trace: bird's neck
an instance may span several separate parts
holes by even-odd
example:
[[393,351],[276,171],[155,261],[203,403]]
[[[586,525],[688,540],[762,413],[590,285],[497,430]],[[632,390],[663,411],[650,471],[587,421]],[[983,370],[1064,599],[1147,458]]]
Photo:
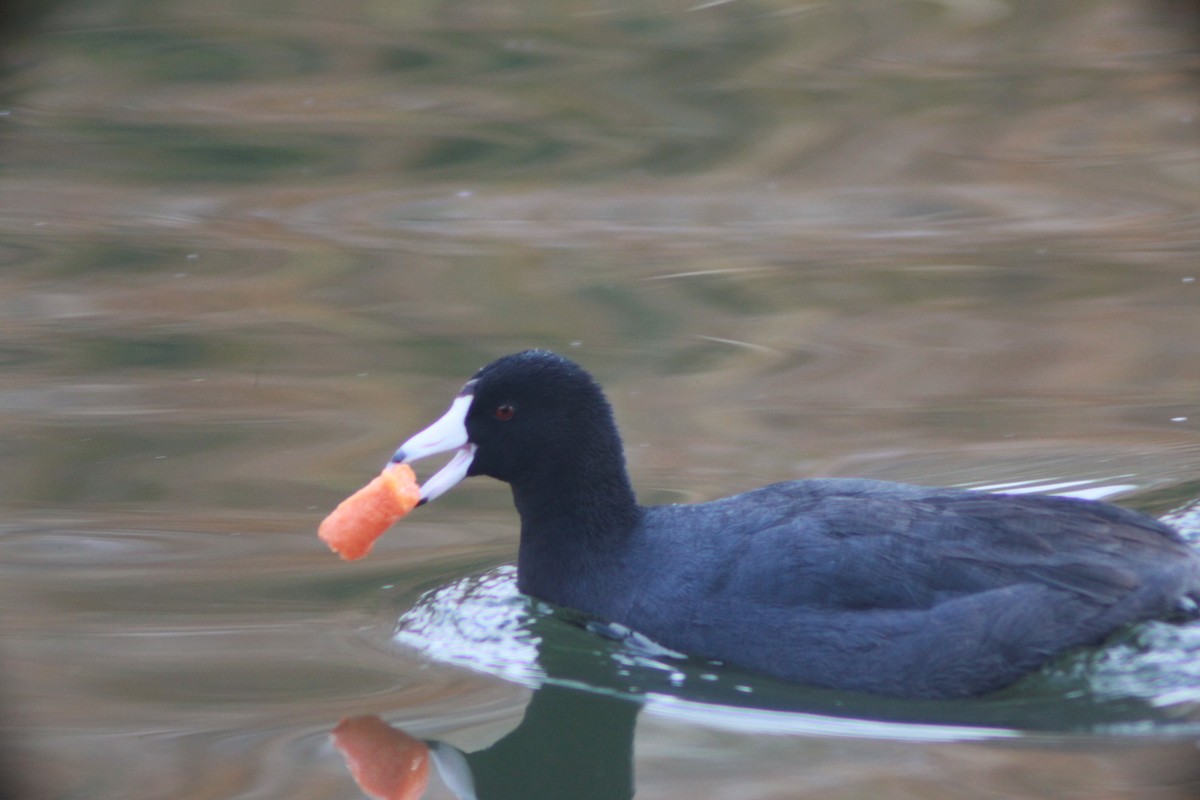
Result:
[[609,569],[623,560],[642,513],[621,460],[605,469],[572,470],[543,476],[541,480],[514,483],[512,487],[514,502],[521,518],[521,537],[518,560],[519,585],[522,591],[558,604],[579,606],[575,595],[585,576]]
[[639,511],[634,492],[622,464],[617,468],[602,471],[592,470],[546,475],[540,480],[512,484],[514,503],[522,521],[522,536],[529,534],[538,539],[545,538],[578,540],[580,545],[591,545],[624,537],[637,522]]

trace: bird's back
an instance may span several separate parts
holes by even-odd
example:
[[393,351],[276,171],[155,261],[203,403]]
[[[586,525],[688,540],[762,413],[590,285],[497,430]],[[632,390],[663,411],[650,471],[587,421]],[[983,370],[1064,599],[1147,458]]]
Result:
[[908,695],[960,695],[1000,688],[1066,648],[1099,640],[1124,623],[1169,615],[1200,594],[1200,557],[1172,529],[1144,515],[1107,504],[1058,497],[997,495],[854,479],[786,482],[710,503],[649,508],[642,533],[641,570],[656,578],[621,590],[610,608],[616,619],[673,648],[742,665],[788,679],[822,685]]

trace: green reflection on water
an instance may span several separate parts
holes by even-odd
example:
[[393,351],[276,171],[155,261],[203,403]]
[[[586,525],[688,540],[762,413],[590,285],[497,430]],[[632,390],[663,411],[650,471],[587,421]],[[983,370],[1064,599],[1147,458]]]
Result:
[[198,38],[160,27],[149,28],[91,29],[62,34],[77,49],[105,67],[114,67],[125,73],[132,71],[148,79],[177,83],[216,82],[221,83],[284,75],[313,73],[325,67],[325,60],[318,49],[293,41],[241,41],[231,36],[220,38]]
[[217,354],[221,348],[206,337],[180,333],[162,333],[149,336],[93,336],[84,343],[87,351],[86,361],[93,367],[103,369],[122,367],[143,368],[175,368],[194,367],[220,360]]
[[436,57],[428,51],[412,47],[397,46],[384,49],[383,53],[378,62],[379,69],[389,71],[405,71],[430,67],[436,63]]
[[72,128],[70,136],[82,146],[101,149],[95,165],[98,170],[133,180],[145,180],[160,184],[172,182],[236,185],[286,179],[311,180],[323,175],[343,173],[351,169],[358,149],[352,137],[339,136],[281,134],[277,132],[257,134],[243,128],[231,133],[194,127],[185,128],[159,124],[128,124],[112,121],[86,123]]

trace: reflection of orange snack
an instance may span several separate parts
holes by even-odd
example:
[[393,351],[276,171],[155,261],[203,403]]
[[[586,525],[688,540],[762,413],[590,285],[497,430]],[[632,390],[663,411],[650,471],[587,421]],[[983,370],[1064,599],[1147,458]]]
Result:
[[393,524],[412,510],[419,502],[419,489],[412,469],[406,464],[389,464],[382,473],[337,506],[319,526],[318,536],[345,560],[355,560],[366,555],[380,536]]
[[362,791],[376,800],[416,800],[426,791],[429,775],[429,749],[424,743],[401,731],[389,726],[380,718],[372,715],[343,719],[332,732],[333,742],[341,753],[354,779]]

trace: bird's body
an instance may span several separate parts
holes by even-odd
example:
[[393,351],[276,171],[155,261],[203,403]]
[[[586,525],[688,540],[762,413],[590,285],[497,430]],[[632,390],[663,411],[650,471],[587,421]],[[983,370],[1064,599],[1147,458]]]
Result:
[[[1177,614],[1200,598],[1200,557],[1174,530],[1150,517],[1104,503],[1069,498],[993,494],[857,479],[818,479],[780,483],[707,503],[644,507],[636,504],[610,408],[597,384],[580,367],[554,354],[532,351],[500,359],[477,373],[447,416],[400,448],[396,460],[412,460],[437,449],[460,449],[461,474],[488,474],[510,483],[521,521],[517,584],[523,593],[629,627],[672,649],[806,684],[911,697],[966,696],[1003,688],[1067,648],[1097,642],[1125,623]],[[451,423],[462,425],[462,435],[446,436]]]

